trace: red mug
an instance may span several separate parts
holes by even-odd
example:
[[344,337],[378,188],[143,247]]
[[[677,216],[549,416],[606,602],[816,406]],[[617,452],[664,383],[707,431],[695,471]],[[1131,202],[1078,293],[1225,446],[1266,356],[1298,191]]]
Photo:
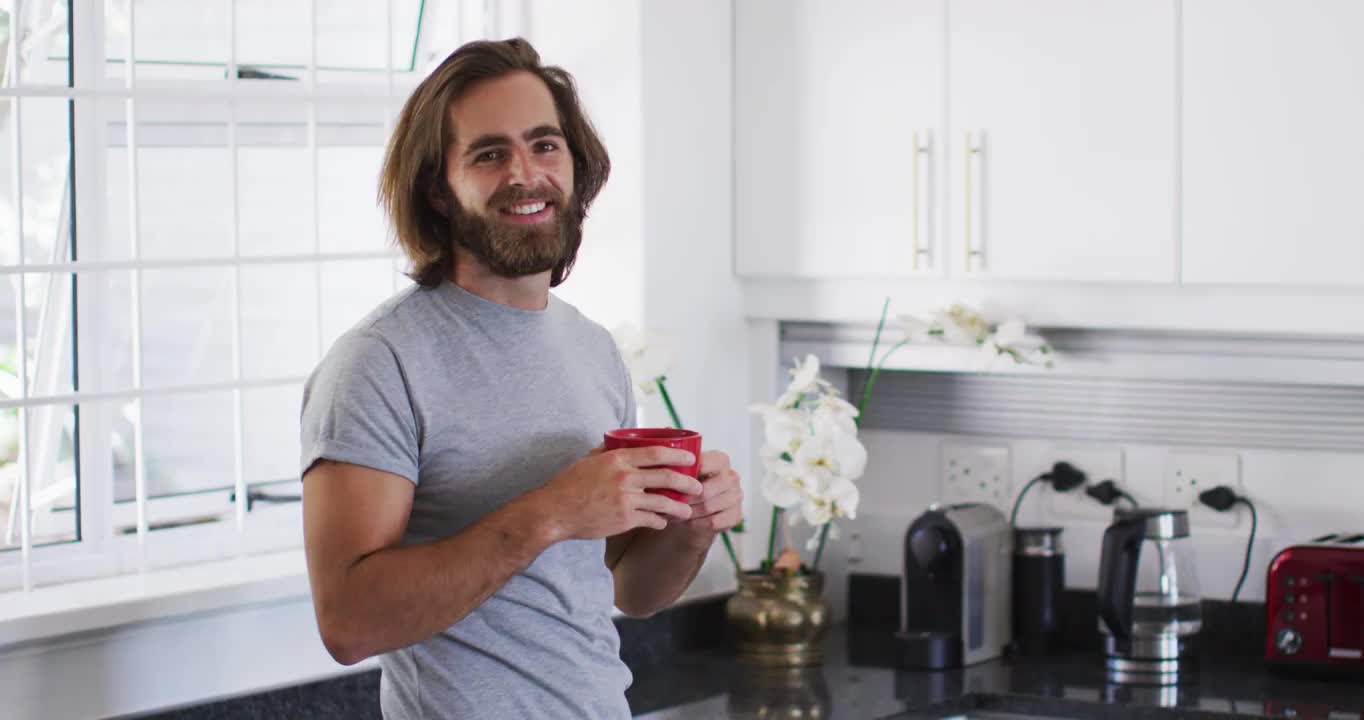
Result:
[[[699,479],[702,436],[696,431],[670,428],[627,428],[605,432],[604,437],[604,446],[607,451],[625,448],[656,446],[677,448],[691,452],[695,458],[691,465],[671,466],[651,466],[655,467],[665,467],[681,474]],[[647,492],[660,494],[680,502],[689,504],[694,497],[668,488],[647,489]]]

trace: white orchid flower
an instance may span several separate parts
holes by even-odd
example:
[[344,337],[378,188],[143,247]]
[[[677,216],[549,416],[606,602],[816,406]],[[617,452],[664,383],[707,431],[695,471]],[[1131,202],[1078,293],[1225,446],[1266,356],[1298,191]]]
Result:
[[836,516],[852,519],[856,517],[856,511],[860,501],[860,491],[850,478],[840,478],[829,490],[829,496],[834,504],[834,512]]
[[793,378],[788,389],[806,392],[814,392],[818,389],[819,373],[821,368],[819,358],[812,354],[807,354],[803,360],[796,359],[795,367],[788,371]]
[[824,393],[832,390],[832,385],[819,376],[820,364],[818,357],[812,354],[807,354],[804,359],[796,359],[794,367],[788,371],[792,377],[792,381],[778,399],[776,404],[780,407],[787,408],[797,407],[807,395]]
[[835,426],[821,432],[821,436],[827,438],[834,458],[838,468],[838,476],[850,481],[859,479],[865,471],[867,460],[867,451],[857,437],[856,427]]
[[834,486],[835,479],[844,478],[851,480],[859,478],[865,470],[867,454],[865,449],[853,433],[845,432],[833,424],[816,431],[802,443],[793,460],[801,476],[809,478],[815,485],[810,492],[821,495]]
[[788,478],[795,476],[799,472],[790,459],[790,454],[783,448],[764,444],[760,451],[760,458],[767,475]]
[[1051,367],[1050,359],[1051,347],[1040,335],[1027,333],[1027,327],[1022,321],[1014,319],[1000,324],[990,338],[983,345],[990,350],[988,363],[992,364],[1001,356],[1006,356],[1016,364],[1039,362]]
[[[801,516],[809,525],[817,527],[822,526],[837,518],[854,518],[859,498],[858,490],[850,480],[839,478],[827,492],[816,494],[807,494],[801,506]],[[830,538],[836,538],[836,526],[830,525]]]
[[810,487],[808,491],[814,494],[819,494],[827,483],[838,471],[837,462],[828,437],[812,434],[801,445],[798,451],[791,459],[801,477],[808,478]]
[[[1016,364],[1039,363],[1052,367],[1052,348],[1042,336],[1028,332],[1028,326],[1019,318],[1010,318],[997,308],[987,313],[964,304],[957,303],[933,312],[931,321],[927,323],[912,316],[902,315],[900,319],[907,343],[934,339],[947,344],[965,346],[977,345],[979,349],[979,368],[989,369],[995,366],[1003,355]],[[990,317],[1008,317],[992,329]]]
[[824,498],[812,496],[807,496],[801,506],[802,516],[806,522],[812,526],[821,526],[829,522],[833,517],[831,506],[831,502]]
[[806,413],[799,410],[779,409],[765,416],[764,431],[766,445],[778,449],[778,455],[785,452],[792,458],[799,451],[804,439],[808,434],[809,423]]
[[834,519],[855,517],[860,496],[855,481],[866,471],[867,453],[857,436],[857,407],[840,397],[833,385],[819,376],[820,365],[817,356],[808,355],[794,363],[790,385],[774,404],[754,404],[749,410],[763,417],[764,441],[760,453],[765,472],[761,484],[762,496],[775,507],[788,510],[788,520],[793,525],[803,521],[815,527],[824,527]]
[[769,472],[765,475],[761,489],[764,499],[776,507],[785,509],[800,503],[806,496],[804,489],[805,483],[801,478],[783,471],[779,468],[769,468]]
[[665,377],[672,367],[673,361],[672,353],[667,339],[660,333],[643,331],[629,324],[622,324],[612,331],[612,335],[620,351],[639,396],[648,396],[657,392],[657,383],[659,379]]
[[1013,319],[1000,324],[996,329],[991,341],[1000,346],[1007,347],[1013,346],[1023,341],[1026,335],[1026,326],[1021,320]]
[[932,324],[917,317],[909,315],[900,315],[898,319],[903,335],[903,340],[909,342],[922,342],[931,338]]
[[855,406],[839,397],[832,395],[823,397],[813,412],[811,423],[816,434],[821,434],[823,428],[830,425],[836,426],[844,432],[855,434],[857,429],[856,422],[859,412]]
[[780,409],[785,410],[796,408],[805,397],[806,393],[796,391],[789,388],[778,398],[776,406]]
[[983,315],[971,307],[961,304],[954,304],[941,313],[940,321],[945,339],[956,344],[976,344],[989,336],[989,326]]

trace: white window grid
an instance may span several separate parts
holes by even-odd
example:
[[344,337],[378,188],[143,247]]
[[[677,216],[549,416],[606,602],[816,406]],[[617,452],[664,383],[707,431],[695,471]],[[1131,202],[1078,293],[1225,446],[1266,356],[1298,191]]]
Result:
[[[382,104],[385,137],[391,132],[394,115],[409,89],[396,87],[393,59],[393,0],[385,0],[385,65],[383,86],[318,84],[318,0],[309,0],[310,53],[304,81],[287,84],[239,82],[237,50],[237,0],[225,0],[229,13],[226,83],[204,86],[162,80],[140,83],[137,76],[136,0],[129,0],[125,72],[121,88],[104,77],[104,0],[71,1],[71,81],[68,86],[22,85],[17,42],[9,43],[7,68],[13,74],[0,90],[0,102],[11,103],[12,188],[16,211],[17,262],[0,267],[0,276],[15,276],[19,397],[0,400],[0,409],[18,408],[18,471],[16,512],[19,552],[0,553],[0,592],[123,573],[144,573],[154,568],[299,546],[302,520],[297,513],[276,514],[256,523],[247,512],[249,500],[243,465],[243,390],[301,385],[306,378],[297,376],[245,379],[242,372],[241,268],[255,264],[312,264],[317,291],[318,358],[323,354],[321,275],[324,261],[392,259],[396,270],[401,258],[394,252],[324,252],[318,227],[318,104],[328,100],[372,99]],[[142,257],[139,241],[138,104],[147,100],[224,100],[228,106],[227,149],[230,157],[231,257],[163,260]],[[122,102],[126,121],[129,260],[58,262],[70,248],[58,247],[51,262],[30,263],[24,255],[21,105],[28,98],[64,98],[75,102],[71,151],[76,197],[73,207],[64,202],[63,224],[72,212],[81,228],[100,227],[104,162],[96,150],[104,148],[99,102]],[[24,299],[28,274],[70,272],[127,270],[131,276],[132,386],[128,390],[43,392],[42,366],[30,384],[27,354],[28,330]],[[194,524],[150,534],[148,508],[153,501],[148,496],[141,402],[147,397],[230,390],[233,409],[233,523]],[[244,100],[306,105],[307,145],[312,177],[312,253],[243,257],[239,229],[237,105]],[[144,388],[142,352],[142,273],[146,269],[231,267],[231,381]],[[34,548],[32,475],[39,461],[30,455],[30,409],[42,424],[63,407],[103,401],[130,401],[133,431],[135,536],[116,535],[117,517],[109,469],[84,458],[108,454],[86,446],[85,438],[109,438],[108,428],[80,428],[77,542]],[[525,3],[493,0],[453,0],[459,40],[527,29]],[[24,0],[9,0],[13,32],[19,34]],[[201,505],[194,497],[165,498],[179,506],[176,517]],[[57,331],[39,335],[38,359],[45,343],[58,343]],[[100,331],[82,320],[80,334]],[[72,294],[58,292],[56,302],[70,303]],[[62,313],[47,312],[43,318],[60,318]],[[393,272],[394,291],[400,276]],[[40,448],[39,455],[56,453]]]

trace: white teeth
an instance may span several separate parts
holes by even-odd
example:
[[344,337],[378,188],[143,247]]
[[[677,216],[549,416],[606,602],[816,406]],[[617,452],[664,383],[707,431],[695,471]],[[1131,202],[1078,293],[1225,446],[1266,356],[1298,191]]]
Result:
[[524,215],[528,215],[537,213],[545,209],[548,203],[542,202],[538,202],[524,205],[513,206],[510,210],[511,214]]

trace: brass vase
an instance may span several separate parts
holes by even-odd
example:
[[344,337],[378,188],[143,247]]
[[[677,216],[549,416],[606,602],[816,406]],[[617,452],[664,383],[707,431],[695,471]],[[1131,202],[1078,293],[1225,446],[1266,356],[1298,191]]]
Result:
[[830,609],[823,597],[824,576],[818,573],[807,575],[775,576],[752,572],[738,575],[738,592],[727,601],[726,615],[737,644],[740,660],[770,667],[787,667],[817,665],[823,661],[822,641],[829,619]]

